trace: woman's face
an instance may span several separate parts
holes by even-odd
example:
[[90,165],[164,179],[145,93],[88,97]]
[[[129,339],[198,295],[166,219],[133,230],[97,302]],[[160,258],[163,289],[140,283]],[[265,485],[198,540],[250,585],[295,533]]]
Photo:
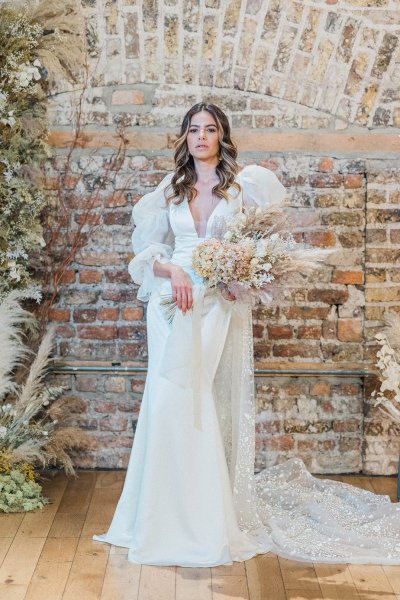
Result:
[[218,163],[217,155],[219,151],[219,146],[218,131],[216,122],[212,115],[206,111],[202,111],[192,116],[187,136],[187,142],[189,151],[192,156],[197,159],[209,162],[211,159],[214,162]]

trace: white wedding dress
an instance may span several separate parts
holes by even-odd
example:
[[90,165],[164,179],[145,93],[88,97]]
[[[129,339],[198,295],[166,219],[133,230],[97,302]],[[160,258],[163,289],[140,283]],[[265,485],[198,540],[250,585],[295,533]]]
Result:
[[[149,360],[147,378],[124,487],[108,531],[92,539],[128,548],[128,560],[133,563],[195,567],[209,567],[245,560],[257,554],[272,551],[284,557],[305,561],[400,564],[400,505],[391,503],[389,499],[342,483],[315,478],[309,474],[301,460],[293,459],[254,475],[255,419],[253,379],[252,311],[249,303],[225,300],[218,292],[205,292],[202,279],[192,271],[191,254],[194,247],[211,234],[212,222],[217,215],[226,216],[242,206],[264,205],[285,196],[285,189],[272,171],[256,165],[249,165],[236,177],[242,188],[240,195],[231,187],[229,202],[220,199],[207,223],[195,223],[187,203],[165,205],[164,192],[172,177],[172,172],[165,177],[156,190],[143,196],[133,209],[135,228],[132,239],[135,256],[129,265],[129,271],[134,281],[140,284],[138,299],[148,301],[147,318]],[[194,307],[184,315],[178,309],[171,325],[165,318],[159,299],[171,293],[170,279],[155,277],[152,268],[155,259],[173,262],[183,267],[193,279]],[[198,236],[196,225],[203,226],[202,237]]]

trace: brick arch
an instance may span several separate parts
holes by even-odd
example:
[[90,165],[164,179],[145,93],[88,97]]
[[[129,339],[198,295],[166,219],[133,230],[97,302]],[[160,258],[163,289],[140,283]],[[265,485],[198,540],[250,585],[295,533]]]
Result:
[[344,121],[361,127],[398,126],[400,122],[400,99],[396,66],[400,59],[399,28],[400,13],[394,0],[328,0],[324,2],[271,0],[205,0],[203,4],[193,0],[143,0],[139,2],[126,0],[120,3],[108,1],[104,10],[88,0],[89,19],[96,27],[103,60],[109,62],[104,74],[105,84],[142,83],[223,88],[236,97],[242,92],[251,92],[318,111],[326,115],[333,115]]

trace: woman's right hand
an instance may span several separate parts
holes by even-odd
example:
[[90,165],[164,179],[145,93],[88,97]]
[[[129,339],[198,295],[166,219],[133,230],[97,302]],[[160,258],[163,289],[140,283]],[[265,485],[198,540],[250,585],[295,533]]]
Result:
[[176,265],[175,264],[171,270],[171,280],[172,294],[173,298],[177,303],[178,308],[181,309],[183,314],[192,307],[193,302],[192,285],[192,281],[190,277],[183,268]]

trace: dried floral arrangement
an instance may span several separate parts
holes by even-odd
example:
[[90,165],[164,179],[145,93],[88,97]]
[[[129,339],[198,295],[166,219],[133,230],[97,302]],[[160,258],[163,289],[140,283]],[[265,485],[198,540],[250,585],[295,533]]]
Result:
[[374,405],[382,409],[384,413],[397,423],[400,423],[400,317],[397,313],[389,312],[385,315],[386,325],[383,330],[374,336],[380,346],[377,355],[378,360],[376,364],[378,369],[381,383],[379,390],[373,393]]
[[[30,23],[26,14],[4,7],[0,9],[0,46],[3,50],[0,54],[0,298],[4,298],[11,289],[26,288],[32,284],[32,271],[28,265],[28,256],[34,250],[40,249],[45,245],[40,219],[40,214],[46,202],[46,198],[41,171],[49,155],[47,144],[46,98],[41,84],[46,74],[36,53],[42,34],[42,28],[37,24]],[[38,302],[40,295],[36,289],[33,294]]]
[[[5,298],[0,305],[0,511],[28,510],[39,507],[46,501],[38,491],[35,469],[53,466],[60,466],[70,475],[74,475],[74,467],[68,452],[72,449],[87,449],[91,444],[89,436],[74,424],[79,414],[83,412],[83,401],[63,395],[65,391],[65,387],[49,385],[46,380],[52,347],[53,330],[49,329],[42,339],[34,358],[27,344],[23,342],[24,330],[34,334],[37,330],[37,322],[32,314],[21,306],[21,302],[31,295],[29,291],[13,290]],[[29,368],[29,362],[33,359]]]
[[20,1],[4,3],[0,8],[0,44],[2,49],[0,63],[0,300],[12,289],[30,289],[37,304],[42,299],[40,267],[49,253],[42,250],[47,245],[43,225],[44,208],[51,207],[52,198],[44,178],[44,169],[51,155],[47,140],[48,136],[46,111],[47,107],[47,94],[76,82],[82,78],[85,46],[85,25],[80,2],[76,0],[43,0],[34,4]]

